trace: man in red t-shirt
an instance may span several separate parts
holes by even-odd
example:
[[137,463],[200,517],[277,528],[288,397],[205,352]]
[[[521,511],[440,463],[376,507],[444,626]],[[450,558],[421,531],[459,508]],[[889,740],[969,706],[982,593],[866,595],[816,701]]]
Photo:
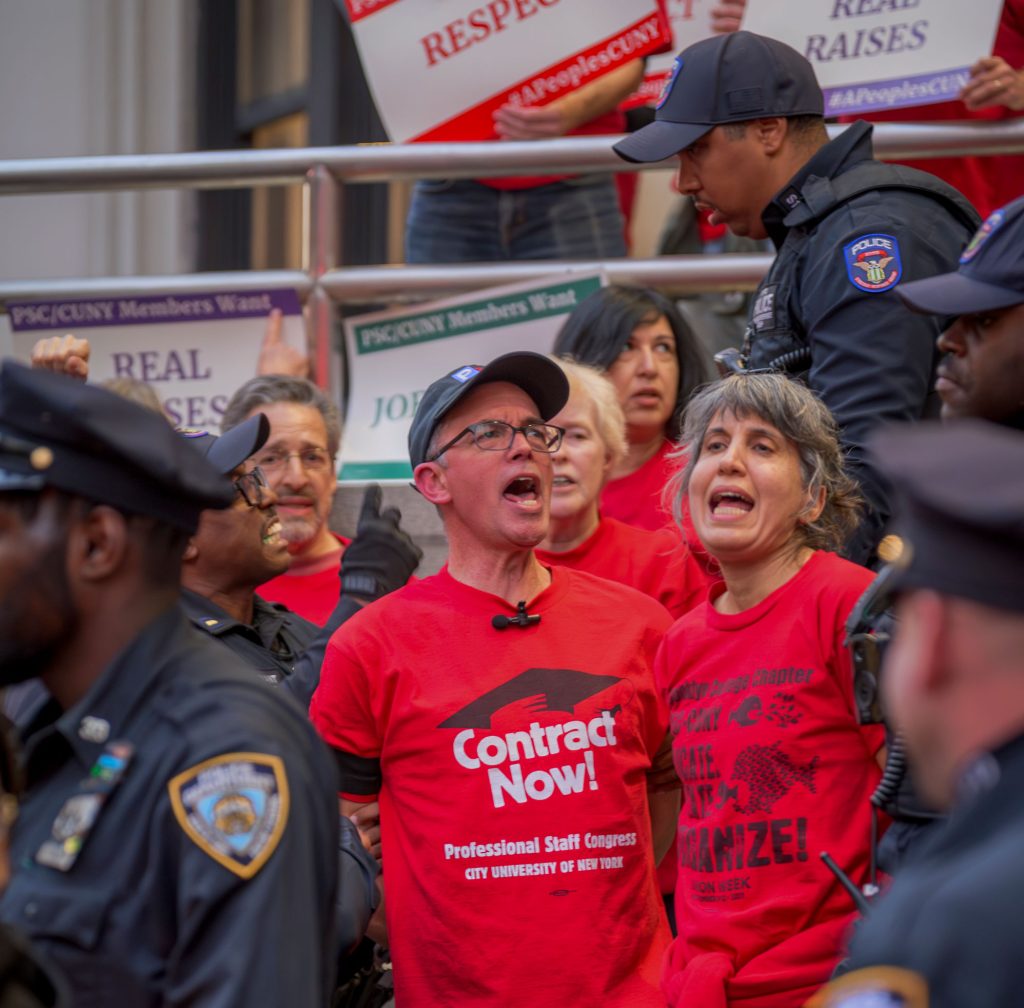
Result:
[[259,586],[258,593],[267,601],[281,603],[304,618],[322,627],[338,602],[339,570],[344,550],[351,540],[333,533],[328,525],[336,482],[335,462],[340,442],[341,424],[337,407],[311,380],[275,374],[258,376],[244,383],[233,395],[223,416],[222,429],[225,433],[257,413],[265,413],[270,423],[270,437],[253,461],[262,469],[278,499],[277,509],[291,560],[288,570]]
[[444,1004],[662,1006],[657,980],[668,934],[653,867],[672,839],[679,781],[660,784],[666,751],[667,712],[652,680],[653,655],[670,620],[661,605],[637,591],[578,571],[542,566],[532,551],[546,532],[552,476],[551,455],[561,443],[562,429],[547,424],[567,400],[567,379],[554,362],[537,353],[510,353],[483,367],[467,365],[432,383],[420,403],[408,437],[416,487],[441,513],[451,549],[446,568],[366,608],[333,635],[310,716],[338,758],[343,810],[353,815],[379,795],[382,859],[397,1002],[407,1008]]

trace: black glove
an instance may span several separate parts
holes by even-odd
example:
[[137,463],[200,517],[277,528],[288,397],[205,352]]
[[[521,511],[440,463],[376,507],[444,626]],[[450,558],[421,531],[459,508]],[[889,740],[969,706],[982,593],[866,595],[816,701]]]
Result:
[[340,570],[342,593],[372,601],[404,585],[418,565],[423,555],[422,551],[399,525],[401,514],[397,508],[380,509],[382,494],[379,484],[371,484],[366,490],[362,504],[355,537],[343,553]]

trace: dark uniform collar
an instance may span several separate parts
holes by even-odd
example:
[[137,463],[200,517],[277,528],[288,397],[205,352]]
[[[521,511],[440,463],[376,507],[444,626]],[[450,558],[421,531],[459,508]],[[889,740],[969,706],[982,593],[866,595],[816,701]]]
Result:
[[859,120],[838,136],[821,147],[774,197],[762,214],[762,220],[775,248],[779,249],[785,240],[788,229],[815,215],[813,210],[807,211],[805,187],[811,179],[830,179],[840,174],[853,164],[873,157],[871,138],[873,126]]
[[271,650],[290,613],[285,607],[269,603],[257,595],[253,596],[253,619],[250,625],[236,619],[207,598],[184,587],[181,592],[183,608],[188,619],[201,630],[217,637],[239,632]]
[[149,690],[161,667],[161,658],[167,653],[172,639],[185,625],[180,608],[176,604],[154,619],[110,664],[81,700],[64,712],[52,697],[40,710],[25,730],[28,783],[46,774],[51,761],[64,762],[52,747],[61,739],[60,749],[68,749],[86,770],[92,767],[109,742],[122,739],[125,726]]

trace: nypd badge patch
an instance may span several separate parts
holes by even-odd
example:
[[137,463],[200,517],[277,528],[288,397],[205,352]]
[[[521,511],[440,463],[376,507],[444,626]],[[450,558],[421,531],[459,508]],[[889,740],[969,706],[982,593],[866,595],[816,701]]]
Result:
[[252,878],[272,855],[283,833],[289,815],[289,790],[283,763],[279,757],[260,753],[234,752],[204,761],[175,776],[167,785],[175,818],[187,836],[210,857],[243,879]]
[[806,1008],[927,1008],[929,1001],[928,985],[924,977],[911,970],[889,966],[878,966],[856,970],[833,981],[812,997],[806,1004]]
[[889,290],[897,285],[902,275],[902,263],[897,239],[893,236],[882,234],[866,234],[858,237],[843,247],[843,253],[850,282],[859,290],[875,293],[879,293]]

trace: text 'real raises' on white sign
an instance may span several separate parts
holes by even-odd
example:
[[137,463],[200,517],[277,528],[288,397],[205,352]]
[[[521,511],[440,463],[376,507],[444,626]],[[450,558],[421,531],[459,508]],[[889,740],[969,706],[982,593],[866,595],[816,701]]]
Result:
[[949,0],[785,0],[748,0],[743,22],[744,29],[785,41],[807,57],[825,94],[825,116],[856,114],[885,109],[930,104],[955,99],[967,80],[969,67],[978,59],[991,53],[1003,0],[972,0],[971,4]]
[[631,61],[662,48],[670,42],[667,25],[653,0],[374,0],[345,0],[362,61],[379,112],[392,141],[493,140],[493,112],[506,103],[539,107]]

